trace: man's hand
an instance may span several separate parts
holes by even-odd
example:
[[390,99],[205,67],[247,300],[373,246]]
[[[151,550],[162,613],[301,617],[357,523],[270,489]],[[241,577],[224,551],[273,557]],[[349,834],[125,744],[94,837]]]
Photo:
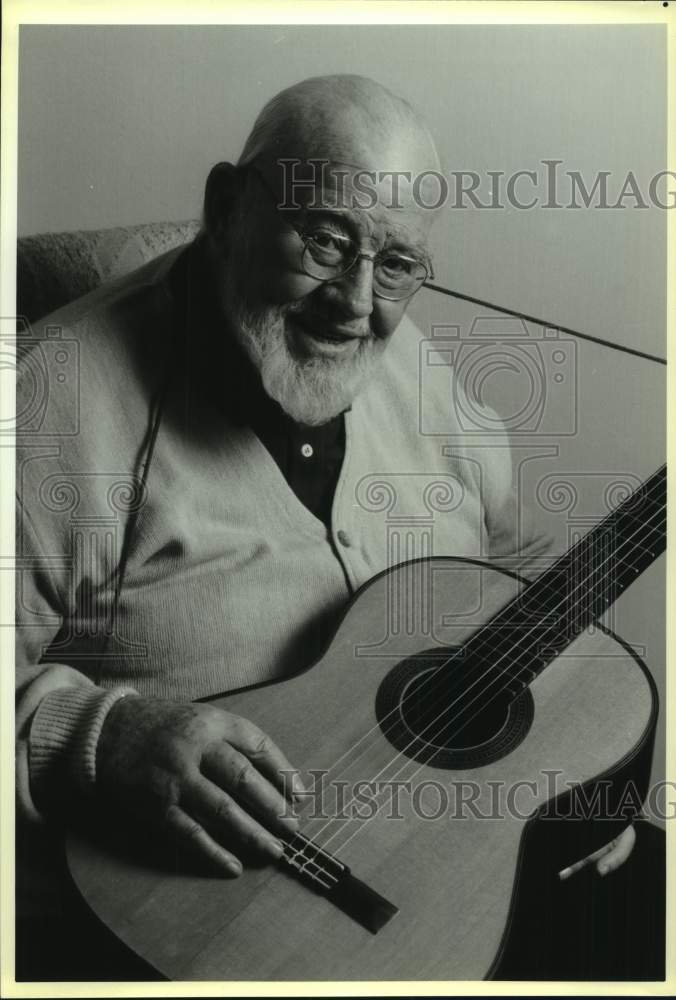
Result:
[[[282,844],[272,834],[289,837],[299,827],[289,803],[293,792],[302,792],[300,777],[274,743],[250,721],[206,704],[182,703],[139,697],[124,697],[114,705],[107,717],[97,747],[97,788],[99,795],[136,821],[161,829],[226,875],[239,875],[243,869],[237,854],[252,852],[275,859],[282,854]],[[286,771],[286,783],[279,771]]]
[[632,852],[636,838],[634,827],[630,825],[617,837],[603,847],[583,859],[559,872],[559,878],[564,881],[584,867],[595,863],[598,874],[603,876],[617,869],[625,862]]

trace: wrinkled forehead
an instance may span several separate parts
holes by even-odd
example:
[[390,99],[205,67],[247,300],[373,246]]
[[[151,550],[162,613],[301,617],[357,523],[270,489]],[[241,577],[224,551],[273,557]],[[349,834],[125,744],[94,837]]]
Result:
[[277,208],[289,211],[333,211],[367,213],[377,216],[392,214],[408,220],[417,220],[425,229],[431,225],[444,199],[445,179],[439,170],[434,167],[411,168],[410,161],[395,158],[379,161],[351,162],[319,156],[305,159],[293,156],[283,156],[272,162],[256,164],[256,170],[262,174],[277,198]]
[[378,167],[319,158],[307,160],[290,157],[282,158],[264,172],[277,197],[277,208],[283,212],[328,213],[341,216],[367,230],[383,225],[390,233],[400,232],[418,240],[425,239],[437,213],[440,189],[438,171],[416,172],[396,163],[390,168]]

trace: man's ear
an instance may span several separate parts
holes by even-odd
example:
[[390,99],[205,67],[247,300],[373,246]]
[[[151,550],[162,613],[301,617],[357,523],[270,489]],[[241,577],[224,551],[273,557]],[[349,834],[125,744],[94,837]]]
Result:
[[219,246],[223,246],[224,239],[226,235],[229,221],[242,191],[242,173],[236,166],[228,162],[222,162],[215,165],[210,172],[205,186],[203,221],[207,231],[211,237]]

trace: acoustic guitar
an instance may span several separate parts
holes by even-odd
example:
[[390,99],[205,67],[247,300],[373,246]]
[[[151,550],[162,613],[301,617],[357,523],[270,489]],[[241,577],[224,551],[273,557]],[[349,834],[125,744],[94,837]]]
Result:
[[160,864],[151,845],[133,851],[106,837],[72,833],[66,846],[70,870],[87,903],[114,933],[167,978],[197,980],[471,980],[494,976],[507,943],[531,847],[539,844],[537,877],[545,880],[616,835],[634,817],[647,790],[657,709],[656,688],[645,666],[628,646],[597,622],[602,613],[665,547],[666,471],[663,467],[532,583],[478,559],[436,558],[401,564],[371,580],[350,602],[327,650],[313,667],[289,679],[232,693],[214,702],[255,722],[279,744],[315,787],[302,812],[301,831],[286,843],[283,860],[246,869],[237,880],[212,878],[179,865]]

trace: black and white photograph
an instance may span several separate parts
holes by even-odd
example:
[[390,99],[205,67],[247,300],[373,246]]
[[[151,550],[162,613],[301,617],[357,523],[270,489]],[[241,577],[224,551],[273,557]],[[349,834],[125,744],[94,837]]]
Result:
[[676,774],[668,766],[666,600],[667,237],[676,191],[668,144],[668,58],[674,27],[669,3],[384,4],[195,5],[30,4],[13,0],[3,14],[2,388],[3,777],[3,996],[119,995],[125,983],[158,997],[174,983],[194,995],[301,993],[427,995],[516,990],[669,993],[667,847],[676,810]]

